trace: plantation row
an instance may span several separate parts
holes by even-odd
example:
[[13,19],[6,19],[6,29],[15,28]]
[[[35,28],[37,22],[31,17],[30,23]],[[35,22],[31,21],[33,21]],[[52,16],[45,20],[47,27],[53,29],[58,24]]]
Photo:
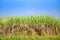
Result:
[[49,35],[56,35],[60,34],[60,19],[59,18],[55,18],[51,16],[24,16],[20,17],[10,17],[0,18],[0,34],[3,35],[31,35],[29,36],[36,35],[42,36]]

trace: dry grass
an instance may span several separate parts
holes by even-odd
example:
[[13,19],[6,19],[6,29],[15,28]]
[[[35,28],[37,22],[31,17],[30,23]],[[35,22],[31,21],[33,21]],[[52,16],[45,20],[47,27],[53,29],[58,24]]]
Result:
[[44,36],[49,35],[47,36],[56,35],[60,34],[60,18],[55,18],[51,16],[30,16],[26,17],[28,16],[24,16],[22,17],[10,17],[0,18],[0,35],[18,35],[27,36],[27,35],[31,36],[36,35],[40,36]]

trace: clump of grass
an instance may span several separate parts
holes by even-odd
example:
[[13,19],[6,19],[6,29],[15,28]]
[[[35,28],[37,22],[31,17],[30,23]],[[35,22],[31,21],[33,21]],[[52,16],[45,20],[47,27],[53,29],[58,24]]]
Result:
[[[6,34],[13,33],[11,34],[15,34],[17,31],[17,34],[22,33],[23,36],[24,34],[23,32],[27,32],[26,33],[25,35],[31,33],[32,36],[32,28],[34,32],[33,34],[37,35],[37,34],[40,35],[48,35],[46,34],[51,35],[55,35],[60,34],[60,18],[56,18],[52,16],[21,16],[23,17],[19,16],[21,17],[12,17],[0,18],[0,27],[4,29],[6,31],[3,31],[8,33]],[[8,32],[8,30],[9,30],[9,31]],[[29,30],[29,31],[28,32],[28,30]],[[12,31],[13,32],[11,32],[11,31]],[[35,33],[36,31],[36,34]],[[3,34],[4,34],[5,33],[3,33]]]

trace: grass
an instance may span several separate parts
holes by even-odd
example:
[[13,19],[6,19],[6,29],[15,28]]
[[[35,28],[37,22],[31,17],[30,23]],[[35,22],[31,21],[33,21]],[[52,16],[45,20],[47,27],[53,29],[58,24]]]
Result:
[[[23,16],[17,17],[13,16],[15,17],[6,17],[0,18],[0,33],[1,37],[0,35],[0,40],[60,40],[60,35],[59,37],[60,33],[60,18],[56,18],[52,16]],[[14,35],[15,35],[15,36],[14,37]],[[57,35],[58,35],[58,36],[57,37]]]
[[60,36],[2,36],[1,35],[0,40],[60,40]]
[[27,16],[29,17],[25,16],[23,17],[10,17],[0,18],[0,24],[3,24],[5,26],[10,25],[14,23],[25,24],[31,23],[31,24],[35,23],[38,24],[42,24],[46,23],[50,25],[51,26],[60,26],[60,19],[52,17],[53,16]]

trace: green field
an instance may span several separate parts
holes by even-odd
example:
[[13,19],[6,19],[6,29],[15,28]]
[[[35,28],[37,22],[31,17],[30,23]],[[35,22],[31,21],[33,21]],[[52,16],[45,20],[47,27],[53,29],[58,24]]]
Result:
[[1,35],[0,40],[60,40],[60,36],[2,36]]
[[16,16],[12,17],[6,17],[0,18],[0,40],[60,40],[60,35],[59,37],[60,33],[60,18],[56,18],[52,16],[21,16],[17,17],[19,16]]

